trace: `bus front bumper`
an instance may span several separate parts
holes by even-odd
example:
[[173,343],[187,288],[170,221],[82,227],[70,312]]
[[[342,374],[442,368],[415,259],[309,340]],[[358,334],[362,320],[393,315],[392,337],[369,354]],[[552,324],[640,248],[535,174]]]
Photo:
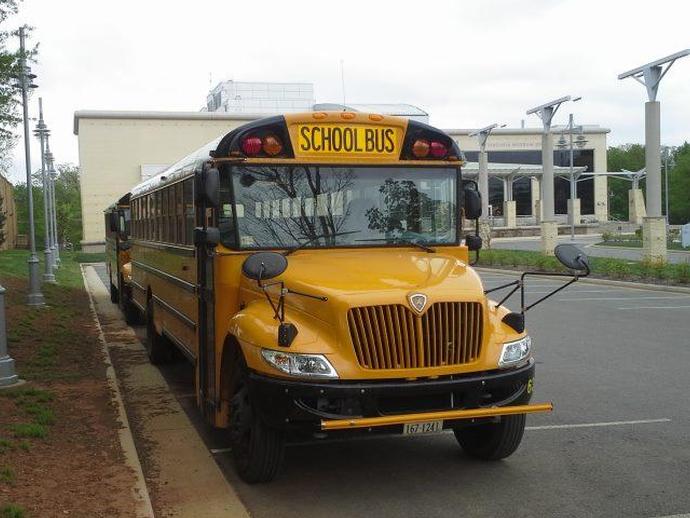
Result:
[[408,423],[443,420],[444,429],[491,420],[503,415],[520,414],[551,411],[551,403],[530,405],[534,374],[534,361],[530,360],[528,364],[512,369],[452,376],[436,379],[401,380],[362,382],[337,380],[325,382],[297,381],[271,377],[252,372],[249,377],[250,396],[253,407],[268,425],[281,429],[311,432],[359,429],[389,431],[399,431]]

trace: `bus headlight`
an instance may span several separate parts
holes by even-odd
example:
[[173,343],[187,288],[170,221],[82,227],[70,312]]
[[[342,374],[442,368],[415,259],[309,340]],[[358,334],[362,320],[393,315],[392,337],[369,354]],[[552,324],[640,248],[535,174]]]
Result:
[[264,359],[272,366],[282,372],[291,375],[296,376],[318,378],[328,378],[333,379],[339,377],[336,371],[324,355],[316,354],[311,354],[291,353],[269,349],[262,349],[261,353]]
[[528,335],[519,340],[505,343],[502,350],[499,360],[498,365],[501,368],[513,367],[525,361],[530,356],[531,346],[531,337]]

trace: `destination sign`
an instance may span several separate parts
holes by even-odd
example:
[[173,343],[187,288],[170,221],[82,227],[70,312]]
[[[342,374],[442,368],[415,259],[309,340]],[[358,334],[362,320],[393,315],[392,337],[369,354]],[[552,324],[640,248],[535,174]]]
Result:
[[298,126],[298,140],[296,153],[300,155],[336,155],[349,154],[390,158],[397,158],[399,154],[399,147],[398,128],[388,126],[325,124],[306,124]]

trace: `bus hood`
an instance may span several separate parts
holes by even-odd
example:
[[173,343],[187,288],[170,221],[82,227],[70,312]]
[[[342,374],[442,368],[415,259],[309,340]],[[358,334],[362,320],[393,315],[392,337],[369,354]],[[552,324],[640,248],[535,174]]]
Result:
[[[386,249],[308,251],[300,251],[290,256],[288,268],[281,277],[287,288],[312,295],[325,296],[330,300],[339,301],[348,307],[406,302],[408,295],[419,292],[427,296],[430,302],[442,300],[472,300],[479,301],[483,299],[483,289],[478,275],[461,260],[440,250],[434,253],[404,248]],[[288,305],[301,306],[306,302],[305,297],[289,296]]]

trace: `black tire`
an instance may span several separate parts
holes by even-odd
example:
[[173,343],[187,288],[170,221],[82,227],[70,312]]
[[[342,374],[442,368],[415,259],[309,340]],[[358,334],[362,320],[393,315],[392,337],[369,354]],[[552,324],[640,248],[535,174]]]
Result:
[[283,432],[270,427],[264,423],[252,407],[249,396],[246,382],[247,376],[247,368],[240,353],[229,382],[231,384],[230,423],[229,427],[231,448],[236,470],[241,479],[250,484],[268,482],[274,479],[283,463],[285,444],[285,436]]
[[110,284],[110,299],[112,303],[118,303],[119,299],[119,296],[117,288],[111,282]]
[[172,359],[172,348],[164,337],[157,333],[154,322],[154,308],[153,299],[149,298],[147,305],[147,313],[146,315],[147,329],[145,345],[150,362],[155,365],[167,363]]
[[138,325],[143,323],[142,316],[137,306],[133,303],[132,298],[131,288],[128,288],[124,283],[122,277],[120,280],[120,284],[123,288],[120,295],[119,306],[124,315],[126,323],[129,325]]
[[524,433],[526,418],[525,414],[502,416],[500,422],[484,424],[455,429],[454,434],[458,442],[468,456],[483,460],[499,460],[507,457],[514,453],[520,444]]

